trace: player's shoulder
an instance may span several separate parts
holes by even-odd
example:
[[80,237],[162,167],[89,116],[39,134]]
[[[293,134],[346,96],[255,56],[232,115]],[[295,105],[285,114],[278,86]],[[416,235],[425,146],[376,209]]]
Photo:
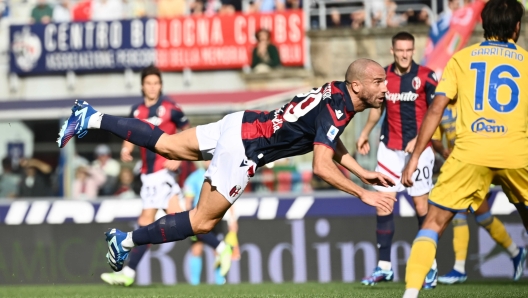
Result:
[[424,76],[424,77],[428,77],[433,79],[436,81],[437,81],[436,74],[432,69],[424,65],[418,64],[418,74]]
[[165,106],[167,108],[173,109],[181,111],[181,108],[172,98],[164,97],[160,99],[161,103],[161,105]]

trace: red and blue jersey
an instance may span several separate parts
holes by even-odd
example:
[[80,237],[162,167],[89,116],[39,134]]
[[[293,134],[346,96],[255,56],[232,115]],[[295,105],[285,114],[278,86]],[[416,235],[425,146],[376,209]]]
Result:
[[305,94],[297,94],[292,101],[277,109],[270,112],[260,111],[244,111],[242,127],[242,138],[247,157],[255,162],[259,167],[268,163],[282,158],[304,154],[312,151],[316,143],[327,146],[335,151],[338,139],[347,125],[355,114],[351,99],[344,82],[335,81],[324,85]]
[[[160,98],[154,105],[147,107],[144,102],[137,104],[133,106],[129,117],[143,120],[151,124],[159,127],[163,131],[168,134],[173,134],[175,133],[189,124],[188,120],[182,111],[174,102]],[[145,148],[141,147],[140,149],[142,160],[142,168],[141,172],[144,174],[149,174],[164,169],[165,158]]]
[[410,140],[416,137],[426,112],[434,97],[437,84],[437,79],[435,73],[430,69],[412,62],[411,71],[401,76],[395,73],[395,64],[393,63],[385,68],[387,76],[386,83],[388,90],[385,103],[386,113],[382,126],[381,135],[380,139],[385,144],[387,148],[394,150],[404,150]]

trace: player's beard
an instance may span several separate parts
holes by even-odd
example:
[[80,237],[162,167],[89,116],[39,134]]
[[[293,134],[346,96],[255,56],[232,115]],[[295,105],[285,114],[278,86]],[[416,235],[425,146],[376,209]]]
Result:
[[379,108],[381,107],[381,103],[378,102],[379,95],[378,97],[377,92],[370,92],[366,90],[364,90],[358,94],[360,99],[364,102],[368,109],[369,108]]

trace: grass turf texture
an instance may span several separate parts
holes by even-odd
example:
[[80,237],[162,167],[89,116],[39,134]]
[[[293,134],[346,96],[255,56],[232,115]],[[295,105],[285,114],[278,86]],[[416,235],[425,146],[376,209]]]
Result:
[[[404,290],[404,283],[385,283],[374,286],[364,286],[358,283],[336,283],[320,284],[316,283],[298,284],[261,284],[257,285],[247,284],[218,286],[206,285],[197,286],[183,285],[170,286],[156,285],[144,287],[133,286],[128,288],[102,285],[54,285],[32,286],[0,286],[0,297],[107,297],[111,298],[140,297],[401,297]],[[469,297],[473,298],[482,297],[528,297],[528,280],[515,283],[506,281],[488,281],[486,282],[467,282],[463,284],[450,286],[440,285],[435,290],[422,291],[420,297]]]

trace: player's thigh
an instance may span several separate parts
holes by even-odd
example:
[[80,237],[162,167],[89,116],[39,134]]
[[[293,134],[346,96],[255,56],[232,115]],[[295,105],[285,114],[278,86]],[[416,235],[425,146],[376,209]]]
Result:
[[226,211],[231,207],[231,203],[220,193],[218,192],[216,187],[212,186],[210,181],[205,180],[200,195],[200,199],[196,207],[190,211],[190,219],[193,230],[196,234],[207,233],[211,231],[214,227],[223,217]]
[[505,169],[497,170],[493,182],[497,184],[501,185],[504,192],[512,204],[523,204],[528,206],[528,168],[521,168],[519,169]]
[[461,212],[469,210],[476,211],[485,199],[488,192],[491,181],[493,177],[493,172],[487,167],[475,165],[463,162],[451,156],[446,161],[443,166],[437,182],[429,196],[429,203],[443,209],[455,212]]
[[452,220],[456,213],[434,205],[431,205],[428,212],[427,216],[421,228],[422,229],[432,230],[436,232],[441,235],[451,220]]
[[138,225],[141,226],[146,226],[154,222],[155,220],[155,216],[158,210],[159,209],[143,209],[138,219]]
[[233,204],[243,192],[256,169],[256,163],[247,158],[241,136],[243,113],[238,112],[224,117],[221,127],[221,134],[217,142],[211,162],[205,174],[205,179],[209,181],[211,185],[215,187],[217,192],[221,194],[229,203]]
[[164,134],[161,136],[156,144],[155,148],[158,153],[170,159],[177,160],[188,160],[190,161],[201,160],[201,155],[200,153],[198,139],[196,133],[196,127],[191,128],[175,134]]
[[[431,147],[427,147],[420,156],[416,170],[413,174],[413,186],[407,188],[408,194],[413,197],[422,197],[430,192],[433,186],[432,175],[433,177],[433,169],[435,158],[434,152]],[[410,154],[406,158],[406,162],[408,161]]]
[[489,192],[486,196],[485,200],[482,203],[478,209],[474,211],[475,216],[481,215],[486,213],[490,211],[489,207],[488,200],[490,196]]
[[168,214],[180,213],[180,212],[184,211],[181,206],[180,201],[180,196],[182,195],[174,195],[168,200],[168,204],[167,208],[164,211]]
[[391,187],[375,186],[373,187],[378,191],[382,192],[395,193],[401,191],[405,189],[401,182],[401,176],[403,169],[405,165],[405,155],[403,151],[388,149],[383,142],[380,142],[378,149],[377,156],[377,165],[375,171],[382,173],[390,177],[395,183],[395,185]]
[[416,196],[412,196],[416,212],[418,216],[422,216],[427,214],[428,210],[428,192],[427,194]]

